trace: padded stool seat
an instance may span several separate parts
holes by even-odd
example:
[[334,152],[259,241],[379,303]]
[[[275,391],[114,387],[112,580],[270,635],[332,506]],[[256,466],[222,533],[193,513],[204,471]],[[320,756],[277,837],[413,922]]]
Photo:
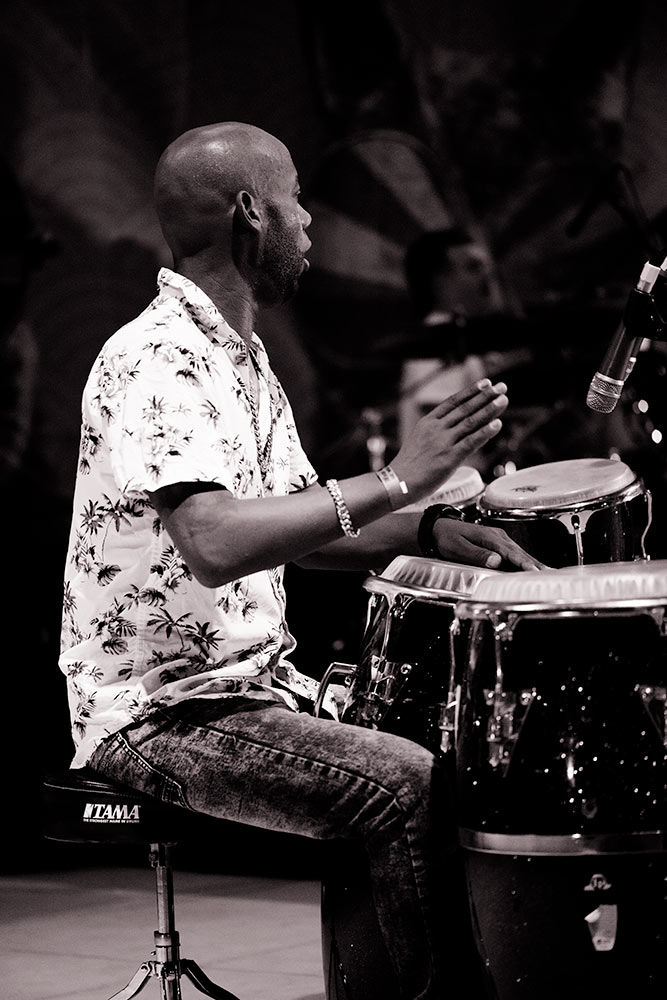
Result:
[[71,843],[148,844],[155,842],[176,843],[186,837],[193,818],[188,811],[178,806],[170,806],[119,784],[106,781],[87,768],[67,770],[45,777],[42,788],[43,815],[42,834],[46,839]]
[[149,849],[150,863],[155,872],[158,926],[154,934],[154,950],[123,989],[113,994],[108,1000],[129,1000],[141,991],[151,977],[159,981],[161,1000],[181,1000],[181,978],[184,974],[200,992],[216,1000],[239,1000],[235,995],[211,981],[194,961],[180,957],[179,935],[175,927],[173,877],[170,847],[187,837],[188,822],[192,823],[192,815],[186,809],[169,805],[120,785],[100,778],[87,768],[68,770],[46,777],[42,784],[42,833],[46,839],[70,843],[145,844]]

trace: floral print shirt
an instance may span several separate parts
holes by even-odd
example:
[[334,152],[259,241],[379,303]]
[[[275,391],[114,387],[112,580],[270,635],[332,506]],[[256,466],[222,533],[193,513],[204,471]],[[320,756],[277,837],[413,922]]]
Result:
[[283,697],[293,709],[298,707],[292,692],[314,698],[316,682],[298,673],[286,659],[296,644],[286,625],[282,566],[261,571],[215,589],[197,583],[149,501],[148,493],[171,483],[199,481],[219,484],[238,498],[284,495],[316,483],[317,476],[301,448],[289,403],[271,368],[260,340],[253,334],[251,347],[258,365],[260,443],[271,442],[270,461],[262,482],[245,375],[251,361],[245,341],[228,325],[210,299],[190,280],[164,267],[158,275],[158,295],[144,312],[108,339],[94,363],[83,393],[81,440],[65,578],[60,667],[66,676],[75,752],[72,767],[83,766],[101,739],[157,708],[191,697],[216,697],[243,692],[258,697]]

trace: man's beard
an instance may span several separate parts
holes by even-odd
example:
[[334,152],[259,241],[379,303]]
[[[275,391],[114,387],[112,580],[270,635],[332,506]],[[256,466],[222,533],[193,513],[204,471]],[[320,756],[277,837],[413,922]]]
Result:
[[259,263],[256,293],[259,300],[265,305],[273,305],[289,301],[295,294],[298,288],[299,279],[303,271],[303,254],[299,247],[294,229],[287,227],[277,213],[271,210],[271,221],[266,233]]

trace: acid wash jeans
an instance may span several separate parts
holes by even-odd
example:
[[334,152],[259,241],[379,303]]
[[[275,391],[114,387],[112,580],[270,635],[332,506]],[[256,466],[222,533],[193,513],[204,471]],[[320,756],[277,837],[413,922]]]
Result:
[[367,851],[373,899],[382,935],[394,967],[401,996],[408,1000],[444,1000],[449,997],[477,995],[469,981],[463,993],[460,963],[469,946],[463,906],[455,826],[446,776],[430,751],[402,737],[292,711],[284,703],[232,696],[214,699],[196,698],[157,712],[107,738],[94,752],[89,765],[101,776],[197,812],[263,828],[321,839],[357,840]]

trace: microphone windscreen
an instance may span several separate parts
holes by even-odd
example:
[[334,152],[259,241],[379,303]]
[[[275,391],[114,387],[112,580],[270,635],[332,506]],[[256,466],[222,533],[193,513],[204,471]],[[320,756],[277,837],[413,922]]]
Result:
[[586,404],[588,408],[597,412],[608,413],[614,409],[622,392],[623,384],[616,385],[596,373],[593,377],[586,398]]

